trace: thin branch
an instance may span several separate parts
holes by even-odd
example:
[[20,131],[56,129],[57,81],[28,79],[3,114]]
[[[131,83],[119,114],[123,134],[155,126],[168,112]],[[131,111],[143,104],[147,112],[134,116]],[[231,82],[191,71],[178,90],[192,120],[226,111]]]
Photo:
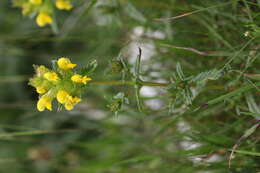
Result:
[[190,51],[199,55],[203,56],[207,56],[210,54],[208,53],[197,50],[193,48],[186,47],[174,46],[175,45],[163,44],[164,43],[160,44],[160,45],[171,48],[180,49]]
[[231,2],[228,2],[224,3],[208,7],[197,10],[192,11],[190,12],[184,13],[180,15],[171,17],[163,18],[156,18],[153,20],[161,22],[166,21],[173,20],[187,16],[197,13],[208,10],[212,8],[215,8],[227,5],[233,3]]

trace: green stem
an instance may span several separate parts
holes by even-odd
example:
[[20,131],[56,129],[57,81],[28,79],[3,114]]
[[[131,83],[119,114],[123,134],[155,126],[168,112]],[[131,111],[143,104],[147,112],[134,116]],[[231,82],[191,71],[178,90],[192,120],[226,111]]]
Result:
[[[133,81],[91,81],[88,83],[93,84],[98,84],[113,85],[135,85],[135,82]],[[169,83],[164,83],[150,82],[146,82],[140,81],[140,83],[139,81],[140,85],[145,86],[155,86],[166,87],[170,85]]]

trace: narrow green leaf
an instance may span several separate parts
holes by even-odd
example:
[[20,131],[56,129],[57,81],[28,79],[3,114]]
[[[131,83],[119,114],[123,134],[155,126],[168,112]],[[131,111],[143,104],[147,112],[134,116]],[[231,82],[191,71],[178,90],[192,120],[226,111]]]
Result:
[[252,94],[250,93],[249,92],[246,96],[246,100],[248,105],[249,111],[252,113],[260,114],[260,110],[256,102],[255,101],[255,100]]
[[138,109],[139,113],[140,111],[141,113],[142,109],[140,98],[140,91],[139,93],[140,87],[137,85],[134,86],[135,90],[135,95]]
[[260,113],[246,112],[241,112],[241,114],[249,115],[254,117],[258,119],[260,119]]
[[207,102],[207,105],[212,105],[220,102],[226,99],[237,95],[243,93],[252,89],[256,87],[256,86],[260,86],[260,82],[256,83],[254,85],[252,84],[248,84],[243,87],[240,88],[226,94],[218,97],[214,99]]
[[183,81],[185,78],[185,76],[181,67],[180,63],[178,62],[176,65],[176,71],[178,75],[179,78]]
[[235,150],[236,153],[238,153],[247,155],[256,156],[260,157],[260,153],[256,152],[249,151],[239,150]]
[[249,129],[247,129],[243,136],[242,137],[242,138],[246,138],[250,136],[251,134],[255,132],[255,130],[259,127],[259,123],[257,123]]
[[137,157],[136,157],[125,160],[122,161],[117,164],[124,164],[128,163],[141,162],[154,159],[154,158],[158,158],[158,156],[150,155],[145,155]]

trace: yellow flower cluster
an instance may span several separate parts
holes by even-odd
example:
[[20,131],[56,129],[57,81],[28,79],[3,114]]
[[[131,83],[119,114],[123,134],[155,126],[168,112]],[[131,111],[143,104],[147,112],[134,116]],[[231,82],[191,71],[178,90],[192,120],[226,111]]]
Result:
[[43,27],[47,25],[48,24],[52,24],[54,20],[53,19],[55,8],[61,10],[71,10],[73,7],[71,3],[71,0],[28,0],[13,0],[13,3],[15,7],[18,7],[22,9],[22,14],[26,16],[31,16],[35,14],[37,14],[36,18],[36,22],[38,26]]
[[47,68],[43,65],[39,66],[35,66],[36,74],[33,78],[30,79],[29,84],[34,87],[39,95],[39,99],[37,103],[37,109],[40,111],[44,111],[45,109],[52,110],[52,101],[56,98],[57,101],[64,106],[66,110],[72,110],[77,103],[81,102],[80,93],[82,89],[86,85],[88,81],[93,80],[89,77],[81,74],[77,74],[75,70],[76,64],[71,63],[71,61],[67,58],[63,57],[58,59],[55,63],[57,64],[57,68],[52,70]]

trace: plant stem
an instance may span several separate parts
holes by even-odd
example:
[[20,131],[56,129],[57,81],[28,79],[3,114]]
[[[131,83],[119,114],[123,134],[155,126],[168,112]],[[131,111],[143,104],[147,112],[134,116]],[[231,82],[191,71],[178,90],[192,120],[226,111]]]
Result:
[[[95,84],[100,85],[98,84],[109,85],[129,85],[134,86],[135,84],[135,82],[133,81],[93,81],[95,80],[91,81],[90,80],[89,84]],[[167,87],[171,84],[169,83],[164,83],[154,82],[150,82],[140,81],[139,84],[143,86],[147,86],[162,87]],[[206,85],[205,87],[209,89],[223,90],[232,91],[237,90],[237,88],[233,87],[228,87],[228,88],[224,86],[220,85]],[[260,94],[258,91],[257,94]]]
[[[93,84],[98,84],[113,85],[135,85],[135,82],[131,81],[91,81],[88,83]],[[166,87],[170,85],[170,83],[165,83],[149,82],[145,82],[141,81],[140,84],[144,86],[157,86]]]
[[[97,81],[93,80],[88,83],[90,84],[94,84],[94,85],[98,84],[105,85],[129,85],[134,86],[136,82],[132,81]],[[28,80],[28,76],[22,76],[17,75],[19,76],[0,76],[0,83],[6,83],[19,82],[23,82]],[[147,86],[162,87],[167,87],[171,84],[169,83],[165,83],[153,82],[139,81],[139,84],[143,86]],[[219,85],[207,85],[204,87],[211,89],[223,90],[224,89],[231,91],[235,90],[238,88],[232,87],[226,88],[225,86]]]

